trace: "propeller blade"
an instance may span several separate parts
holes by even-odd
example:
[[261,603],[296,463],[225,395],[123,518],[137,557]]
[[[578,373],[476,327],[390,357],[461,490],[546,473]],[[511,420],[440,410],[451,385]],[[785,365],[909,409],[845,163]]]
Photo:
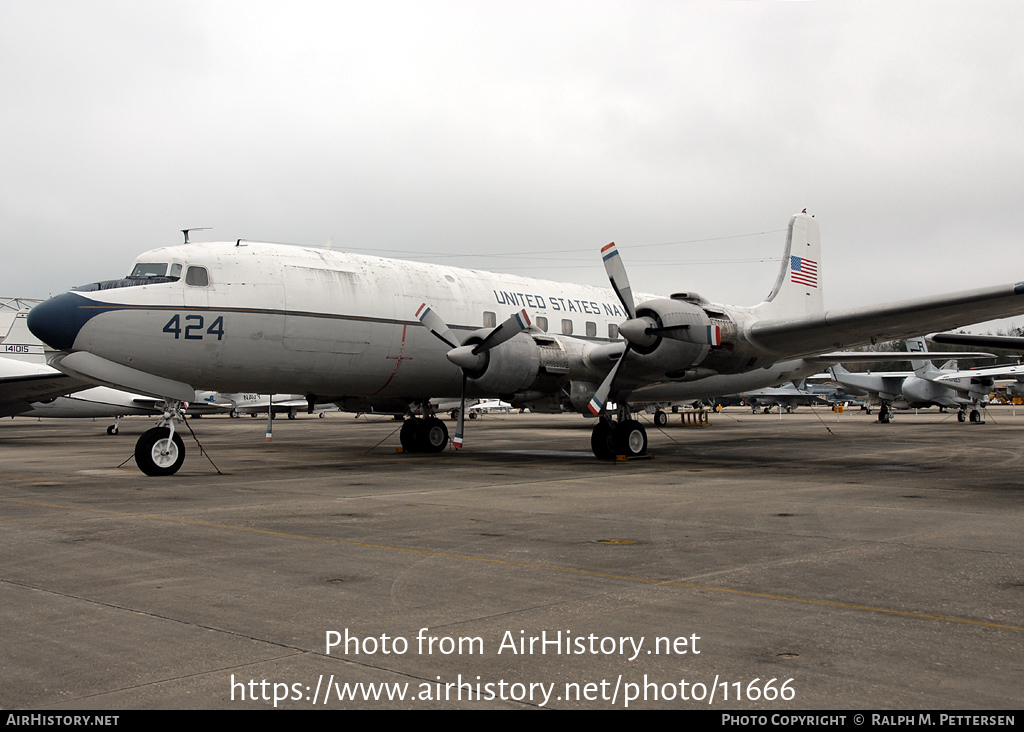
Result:
[[631,346],[628,342],[620,358],[611,369],[599,387],[594,396],[587,406],[587,409],[593,414],[599,416],[602,412],[612,389],[613,384],[619,369],[625,360],[630,350]]
[[272,394],[269,397],[267,426],[265,438],[268,442],[272,440],[273,422],[273,405]]
[[624,307],[630,319],[637,318],[631,289],[625,267],[617,250],[616,246],[613,242],[602,248],[601,252],[607,275],[613,288]]
[[475,346],[472,351],[473,355],[478,355],[491,349],[509,340],[519,333],[530,327],[531,322],[524,308],[500,324],[489,333],[483,341]]
[[434,335],[452,348],[458,348],[460,344],[452,332],[442,318],[423,302],[416,313],[416,316],[423,325]]
[[458,415],[455,435],[452,441],[453,447],[456,449],[462,448],[463,444],[465,412],[466,408],[466,392],[467,376],[465,370],[463,373],[461,400],[460,407]]

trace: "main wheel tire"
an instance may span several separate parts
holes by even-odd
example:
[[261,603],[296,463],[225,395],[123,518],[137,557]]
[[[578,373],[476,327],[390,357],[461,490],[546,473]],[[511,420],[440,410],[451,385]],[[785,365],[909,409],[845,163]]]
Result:
[[420,451],[420,448],[418,436],[422,421],[418,418],[411,418],[405,420],[401,428],[400,435],[400,441],[404,452],[412,453]]
[[638,420],[627,420],[617,424],[613,430],[612,439],[612,445],[615,455],[623,455],[629,457],[637,457],[646,454],[648,441],[646,431]]
[[602,418],[592,431],[591,444],[593,453],[598,459],[605,460],[614,460],[615,454],[612,445],[613,424]]
[[969,417],[970,422],[977,423],[981,421],[981,413],[977,410],[971,410]]
[[169,427],[155,427],[145,432],[136,443],[135,452],[135,459],[138,466],[143,473],[149,476],[162,476],[173,475],[179,470],[185,459],[185,448],[179,433],[174,433],[173,439],[169,439]]
[[422,424],[419,429],[420,448],[422,452],[433,453],[440,453],[447,447],[449,440],[449,435],[447,427],[443,421],[436,418],[432,417],[423,420]]
[[965,412],[961,410],[957,414],[957,418],[958,422],[964,422],[966,421],[966,417]]
[[659,427],[663,427],[667,425],[668,421],[668,417],[666,413],[661,410],[657,410],[654,415],[654,424]]

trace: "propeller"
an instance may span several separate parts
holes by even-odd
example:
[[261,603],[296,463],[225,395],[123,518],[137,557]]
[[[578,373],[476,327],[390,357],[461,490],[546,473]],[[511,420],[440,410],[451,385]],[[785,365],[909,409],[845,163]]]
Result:
[[513,315],[493,329],[481,342],[473,345],[462,346],[442,318],[423,302],[415,315],[420,321],[433,335],[452,348],[447,354],[447,359],[462,369],[462,379],[461,398],[455,435],[451,443],[457,449],[463,446],[464,425],[466,402],[466,388],[469,374],[482,370],[486,365],[486,353],[530,327],[531,321],[525,309]]
[[[601,250],[602,258],[610,283],[629,317],[627,321],[620,326],[619,331],[626,340],[626,345],[620,357],[601,383],[587,407],[590,412],[595,415],[601,414],[607,401],[619,370],[635,343],[648,346],[646,334],[641,330],[657,326],[650,318],[637,319],[631,288],[624,264],[613,241]],[[655,342],[652,337],[649,342]]]

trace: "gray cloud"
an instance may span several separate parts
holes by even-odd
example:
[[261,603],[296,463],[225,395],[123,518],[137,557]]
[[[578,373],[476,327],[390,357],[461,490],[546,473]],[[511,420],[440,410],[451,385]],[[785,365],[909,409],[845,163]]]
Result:
[[[412,252],[447,263],[600,283],[599,246],[617,240],[638,290],[666,292],[690,288],[722,301],[752,305],[772,282],[788,215],[806,206],[822,224],[827,306],[842,306],[1024,278],[1020,252],[1024,119],[1024,10],[1014,2],[360,3],[205,3],[13,2],[0,3],[0,155],[0,229],[7,261],[0,287],[6,295],[44,295],[90,279],[121,275],[140,251],[177,241],[184,226],[213,226],[209,239],[255,238],[365,250]],[[699,239],[718,240],[660,247],[640,246]],[[559,259],[537,253],[577,249]]]

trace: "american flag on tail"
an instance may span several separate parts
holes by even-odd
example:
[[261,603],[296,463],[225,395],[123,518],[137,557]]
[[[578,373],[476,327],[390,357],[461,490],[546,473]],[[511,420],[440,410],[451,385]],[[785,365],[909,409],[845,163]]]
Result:
[[817,288],[818,284],[818,270],[817,263],[808,259],[795,256],[791,256],[791,282],[795,284],[800,285]]

